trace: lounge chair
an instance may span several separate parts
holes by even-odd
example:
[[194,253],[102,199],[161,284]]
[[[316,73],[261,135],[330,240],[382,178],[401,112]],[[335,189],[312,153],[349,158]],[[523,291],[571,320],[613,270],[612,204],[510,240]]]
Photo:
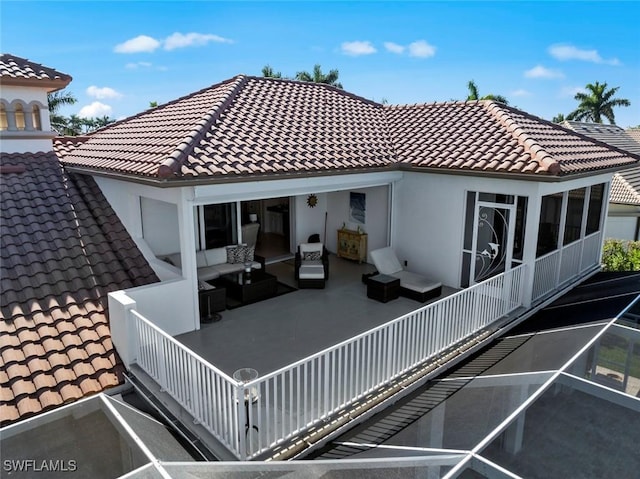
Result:
[[299,288],[324,288],[329,275],[329,266],[328,253],[322,243],[303,243],[298,246],[298,250],[295,256],[295,279],[297,280]]
[[400,295],[422,302],[440,296],[442,291],[442,283],[431,280],[422,275],[404,270],[394,251],[389,247],[371,251],[369,254],[377,270],[381,274],[385,274],[400,279]]

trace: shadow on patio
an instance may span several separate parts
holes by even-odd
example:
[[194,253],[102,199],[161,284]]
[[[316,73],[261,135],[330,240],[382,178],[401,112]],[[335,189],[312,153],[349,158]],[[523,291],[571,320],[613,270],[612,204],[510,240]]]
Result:
[[[256,369],[262,376],[415,310],[427,304],[402,297],[384,304],[366,297],[366,287],[361,280],[362,273],[374,272],[374,265],[360,264],[330,255],[330,276],[325,289],[302,289],[277,297],[222,312],[222,319],[218,322],[202,325],[200,330],[176,336],[177,340],[214,365],[231,376],[235,370],[246,367]],[[294,269],[293,260],[267,265],[267,272],[276,275],[281,282],[294,285]],[[443,286],[443,294],[432,302],[456,292],[454,288]]]

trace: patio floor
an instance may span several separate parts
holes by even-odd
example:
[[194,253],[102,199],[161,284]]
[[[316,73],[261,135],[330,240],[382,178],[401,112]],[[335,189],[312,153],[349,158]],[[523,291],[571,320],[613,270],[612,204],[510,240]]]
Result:
[[[360,264],[330,255],[330,276],[325,289],[302,289],[280,296],[231,310],[224,310],[220,321],[202,325],[200,330],[176,336],[176,339],[229,375],[239,368],[254,368],[262,375],[272,372],[419,308],[426,304],[402,297],[384,304],[366,297],[366,287],[361,280],[361,275],[376,270],[371,264]],[[267,272],[276,275],[280,282],[295,285],[293,260],[266,265]],[[456,289],[443,285],[442,297],[455,293]]]

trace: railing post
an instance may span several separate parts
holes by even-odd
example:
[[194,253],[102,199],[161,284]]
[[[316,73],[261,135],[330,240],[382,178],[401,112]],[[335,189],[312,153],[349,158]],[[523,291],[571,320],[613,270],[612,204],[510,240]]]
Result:
[[125,291],[116,291],[108,294],[110,328],[113,343],[124,364],[128,369],[130,365],[136,362],[138,355],[138,343],[137,338],[138,334],[136,324],[137,319],[133,317],[131,311],[135,310],[137,302],[127,295]]
[[247,435],[246,433],[248,418],[246,414],[245,399],[245,388],[243,384],[237,384],[234,389],[235,393],[235,401],[237,412],[238,424],[237,422],[238,440],[238,450],[241,460],[244,460],[248,459],[248,454],[246,440]]

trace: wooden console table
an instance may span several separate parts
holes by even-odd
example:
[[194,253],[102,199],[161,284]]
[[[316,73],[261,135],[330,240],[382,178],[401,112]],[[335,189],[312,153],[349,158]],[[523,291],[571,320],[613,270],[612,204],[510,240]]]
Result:
[[338,229],[338,237],[337,256],[348,259],[357,260],[359,263],[366,262],[367,254],[367,235],[368,234],[346,229]]

